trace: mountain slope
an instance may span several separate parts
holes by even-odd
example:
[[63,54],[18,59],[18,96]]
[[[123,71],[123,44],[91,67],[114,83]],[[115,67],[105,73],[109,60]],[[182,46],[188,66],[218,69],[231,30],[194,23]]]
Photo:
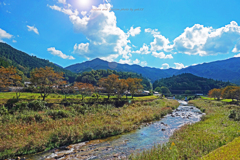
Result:
[[130,72],[134,72],[140,74],[142,74],[142,76],[149,78],[152,82],[160,78],[170,77],[171,75],[166,72],[166,70],[162,70],[155,68],[146,67],[142,67],[138,65],[118,64],[120,63],[113,62],[109,62],[96,58],[96,59],[89,61],[72,65],[65,68],[73,72],[78,73],[91,70],[92,69],[96,70],[101,69],[109,69],[119,71]]
[[15,49],[9,45],[5,43],[1,43],[0,41],[0,66],[2,66],[6,67],[10,65],[12,65],[16,67],[26,75],[29,77],[29,74],[32,69],[48,66],[53,68],[55,71],[60,72],[64,72],[66,77],[68,78],[70,82],[73,82],[75,78],[76,74],[68,70],[62,68],[47,60],[38,58],[35,56],[31,56],[21,51]]

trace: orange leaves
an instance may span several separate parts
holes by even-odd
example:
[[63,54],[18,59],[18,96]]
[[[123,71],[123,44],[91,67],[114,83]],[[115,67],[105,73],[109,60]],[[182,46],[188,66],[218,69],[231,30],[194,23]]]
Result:
[[215,88],[211,90],[210,90],[208,94],[209,96],[215,98],[220,99],[221,95],[221,89],[217,89]]
[[12,85],[17,85],[18,82],[21,81],[21,77],[18,75],[17,74],[16,68],[12,66],[7,68],[1,67],[0,70],[0,88],[4,88],[9,86]]
[[74,84],[74,88],[78,90],[78,91],[82,96],[82,101],[84,97],[84,95],[88,95],[90,93],[94,91],[94,86],[92,84],[79,82],[75,82]]

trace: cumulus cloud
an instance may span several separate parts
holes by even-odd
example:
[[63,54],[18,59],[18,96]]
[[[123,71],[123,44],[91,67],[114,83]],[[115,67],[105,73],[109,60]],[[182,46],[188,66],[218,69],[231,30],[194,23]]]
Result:
[[76,44],[74,45],[74,49],[73,53],[79,53],[77,54],[83,55],[88,52],[89,43],[79,43],[81,44]]
[[164,59],[173,59],[173,58],[172,54],[165,55],[165,53],[163,52],[158,52],[160,53],[154,52],[153,51],[152,55],[157,58]]
[[176,67],[174,68],[176,69],[180,69],[185,68],[184,64],[180,63],[174,63]]
[[57,50],[54,48],[56,47],[51,47],[46,50],[53,55],[55,55],[64,59],[74,60],[75,58],[73,56],[69,56],[63,53],[61,52],[63,51]]
[[141,61],[137,59],[133,61],[133,64],[139,64],[140,62]]
[[81,15],[84,16],[87,14],[87,11],[81,11]]
[[108,61],[108,62],[112,62],[113,61],[117,58],[118,58],[119,55],[117,54],[112,54],[106,57],[100,57],[100,59]]
[[240,40],[238,41],[237,42],[235,46],[232,51],[234,53],[240,52]]
[[58,0],[59,3],[66,4],[66,0]]
[[161,69],[168,69],[170,67],[168,63],[164,63],[164,65],[163,63]]
[[174,40],[174,48],[179,52],[184,53],[190,55],[198,55],[203,56],[221,54],[225,54],[229,53],[229,52],[234,45],[234,42],[238,40],[240,37],[240,26],[234,21],[230,22],[230,24],[226,25],[223,27],[216,29],[211,28],[213,27],[204,27],[203,25],[197,24],[190,28],[188,26],[181,35]]
[[147,62],[145,61],[143,61],[139,64],[141,64],[141,66],[147,66]]
[[145,32],[151,33],[153,35],[159,35],[161,33],[157,30],[159,29],[153,29],[155,30],[148,28],[144,30],[146,31]]
[[[123,58],[127,58],[131,57],[131,47],[127,44],[131,42],[128,39],[128,34],[126,33],[118,27],[117,28],[117,23],[115,13],[109,9],[113,7],[110,3],[105,4],[101,4],[97,7],[92,5],[92,10],[86,15],[83,11],[82,17],[78,16],[77,11],[73,12],[69,14],[63,11],[64,9],[57,6],[48,6],[51,8],[69,15],[69,18],[74,27],[75,32],[81,33],[86,36],[89,42],[87,51],[81,48],[76,51],[74,45],[74,53],[77,53],[87,58],[103,57],[107,57],[113,54],[121,55]],[[98,9],[108,9],[108,10],[100,12],[96,11]],[[130,33],[133,35],[137,34],[138,29]],[[68,10],[72,10],[69,7]]]
[[124,59],[126,60],[121,59],[120,58],[119,63],[124,64],[131,64],[131,59]]
[[32,31],[39,35],[38,29],[36,27],[27,25],[28,31]]
[[133,53],[144,54],[148,54],[152,52],[149,51],[149,47],[144,43],[142,47],[138,50],[134,51],[131,52]]
[[66,14],[70,16],[73,15],[77,16],[79,13],[77,9],[76,9],[73,11],[70,9],[71,5],[69,6],[68,4],[68,8],[62,8],[58,6],[54,5],[53,6],[47,5],[47,6],[53,10],[59,11],[60,12],[64,12],[62,13]]
[[140,34],[141,30],[141,27],[137,27],[135,28],[131,27],[127,34],[133,36],[134,37],[136,35]]
[[12,35],[8,33],[4,30],[0,28],[0,42],[4,42],[1,40],[5,38],[8,39],[12,38]]

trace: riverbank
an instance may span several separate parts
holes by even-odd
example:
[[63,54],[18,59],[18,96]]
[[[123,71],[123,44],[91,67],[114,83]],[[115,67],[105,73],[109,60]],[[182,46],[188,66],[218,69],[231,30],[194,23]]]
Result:
[[178,130],[174,132],[173,136],[172,136],[167,144],[163,146],[157,146],[151,149],[136,155],[132,155],[130,158],[134,160],[142,159],[146,160],[165,159],[198,159],[206,155],[220,147],[232,141],[236,138],[240,136],[240,122],[228,118],[229,114],[232,109],[240,108],[239,106],[233,105],[228,105],[223,102],[212,101],[199,99],[197,100],[190,101],[193,105],[199,108],[203,111],[205,111],[206,115],[202,117],[202,121],[196,123],[192,125],[186,125],[182,127]]
[[49,109],[44,109],[40,111],[33,111],[23,110],[23,111],[5,115],[0,118],[2,122],[0,127],[2,128],[0,132],[0,159],[9,158],[18,155],[29,154],[49,150],[61,146],[94,139],[99,139],[131,131],[137,129],[141,123],[157,120],[169,113],[178,106],[178,102],[174,100],[161,99],[150,102],[134,103],[119,108],[109,105],[104,105],[82,106],[76,104],[66,107],[62,105],[56,105]]

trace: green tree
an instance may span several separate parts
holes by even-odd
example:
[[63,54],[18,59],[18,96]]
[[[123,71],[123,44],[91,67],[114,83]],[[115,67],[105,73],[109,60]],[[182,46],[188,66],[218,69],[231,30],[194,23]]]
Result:
[[166,96],[171,94],[170,90],[166,87],[164,86],[162,86],[161,89],[162,94],[165,96]]

